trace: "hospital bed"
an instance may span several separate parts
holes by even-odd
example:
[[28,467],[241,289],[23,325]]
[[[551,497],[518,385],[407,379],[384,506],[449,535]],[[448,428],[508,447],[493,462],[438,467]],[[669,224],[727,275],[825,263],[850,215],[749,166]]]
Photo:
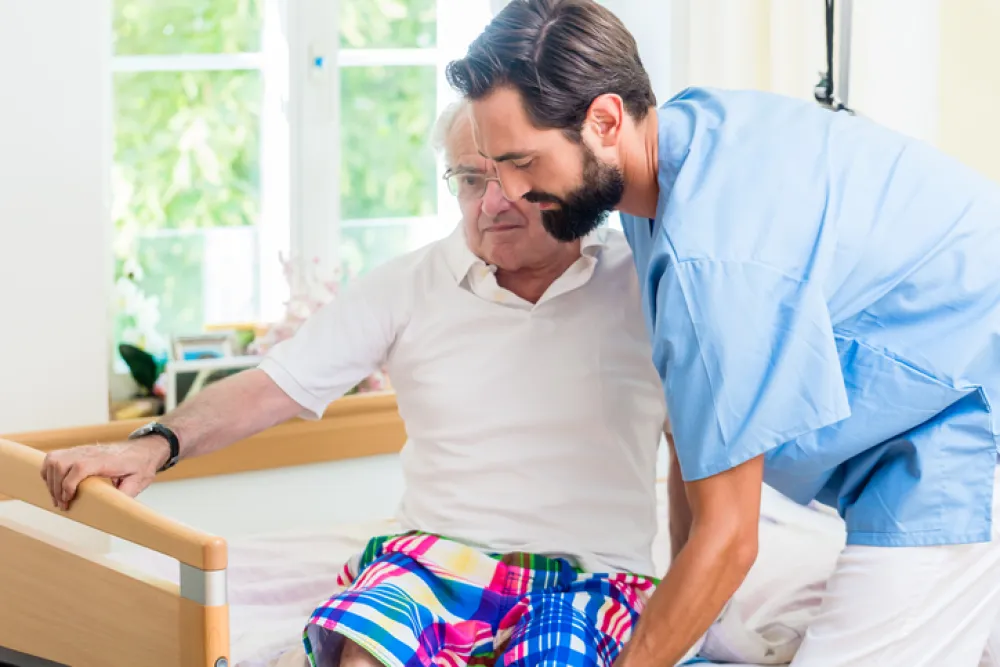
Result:
[[[46,451],[79,444],[123,440],[141,421],[9,435],[0,440],[0,494],[35,506],[107,535],[127,540],[175,563],[171,569],[159,568],[153,577],[146,568],[65,537],[72,530],[59,528],[60,536],[8,518],[0,518],[0,648],[0,660],[16,664],[31,656],[73,667],[141,665],[148,667],[222,667],[230,663],[230,607],[227,599],[229,551],[226,541],[175,522],[130,499],[102,480],[86,480],[69,512],[55,510],[39,471]],[[299,465],[397,452],[406,438],[393,393],[352,395],[334,403],[321,421],[292,420],[224,450],[180,464],[162,475],[162,484],[172,480]],[[364,541],[360,536],[342,547],[346,549]]]
[[[79,444],[121,440],[139,423],[125,422],[99,426],[17,434],[0,438],[0,493],[62,518],[56,531],[0,516],[0,663],[28,667],[57,664],[73,667],[108,667],[140,665],[147,667],[301,667],[301,632],[311,611],[334,592],[336,576],[343,562],[375,535],[390,533],[397,527],[390,519],[340,525],[333,528],[256,535],[227,541],[175,521],[122,494],[104,480],[87,479],[69,511],[54,510],[40,471],[45,451]],[[814,584],[830,570],[842,540],[834,519],[797,506],[772,494],[765,497],[760,558],[716,643],[759,643],[760,632],[771,633],[767,641],[780,643],[794,640],[814,608]],[[321,421],[292,420],[214,454],[180,463],[155,483],[395,453],[406,439],[392,392],[348,396],[334,403]],[[106,548],[108,542],[73,539],[71,528],[84,524],[109,540],[117,537],[144,548],[118,552]],[[653,549],[660,572],[666,568],[669,552],[666,531],[662,528]],[[666,517],[666,494],[660,484],[661,517]]]

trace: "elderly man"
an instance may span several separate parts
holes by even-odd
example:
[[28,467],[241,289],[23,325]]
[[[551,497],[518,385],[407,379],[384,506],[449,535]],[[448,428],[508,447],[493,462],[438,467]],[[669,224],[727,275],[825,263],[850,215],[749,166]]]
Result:
[[294,338],[275,347],[259,367],[212,386],[126,443],[61,450],[48,455],[43,472],[56,503],[66,508],[82,479],[95,474],[118,479],[120,489],[134,496],[175,461],[209,453],[294,416],[319,417],[327,405],[384,364],[389,370],[409,439],[402,454],[406,486],[398,517],[405,533],[377,538],[343,570],[344,591],[316,610],[306,629],[305,645],[313,665],[466,665],[500,661],[508,665],[611,665],[655,586],[651,548],[656,528],[654,483],[657,451],[665,420],[665,408],[640,312],[638,284],[628,245],[620,233],[602,230],[566,243],[555,241],[542,226],[537,205],[504,200],[474,146],[467,113],[456,107],[442,118],[448,183],[460,204],[463,221],[449,237],[384,264],[356,282],[307,322]]
[[671,665],[711,624],[755,560],[762,479],[803,503],[815,499],[838,509],[847,524],[847,541],[819,612],[793,662],[794,666],[977,665],[1000,609],[1000,495],[996,487],[1000,405],[1000,187],[933,149],[868,121],[767,93],[689,89],[658,107],[634,40],[615,15],[593,0],[513,0],[448,71],[449,79],[473,103],[478,149],[494,163],[507,198],[543,203],[545,227],[566,242],[589,234],[606,212],[617,208],[634,254],[656,363],[663,381],[692,514],[690,536],[652,599],[619,667]]

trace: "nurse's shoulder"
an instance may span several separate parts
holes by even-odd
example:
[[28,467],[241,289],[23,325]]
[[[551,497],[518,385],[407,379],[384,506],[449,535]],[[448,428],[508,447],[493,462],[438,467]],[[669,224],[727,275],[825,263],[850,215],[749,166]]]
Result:
[[658,115],[661,198],[659,225],[677,259],[764,263],[796,277],[802,274],[814,252],[827,200],[828,169],[826,147],[830,125],[837,114],[800,100],[764,92],[693,88],[683,91],[660,107]]
[[786,134],[799,128],[803,122],[812,127],[826,125],[835,114],[810,101],[765,91],[715,88],[711,87],[690,87],[681,91],[660,106],[660,111],[678,111],[695,120],[698,130],[721,130],[738,132],[742,130],[753,129],[758,131],[781,130]]

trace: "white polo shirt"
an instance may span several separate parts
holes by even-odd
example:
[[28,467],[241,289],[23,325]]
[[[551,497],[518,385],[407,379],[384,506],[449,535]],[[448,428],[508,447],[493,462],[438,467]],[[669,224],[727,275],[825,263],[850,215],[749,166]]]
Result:
[[656,454],[665,419],[665,402],[644,324],[635,267],[623,234],[603,228],[583,239],[582,255],[534,305],[497,285],[493,270],[468,249],[461,226],[448,237],[386,263],[356,281],[305,323],[293,338],[274,347],[260,367],[312,417],[319,417],[330,403],[380,367],[387,367],[409,438],[401,454],[406,490],[397,516],[403,528],[441,535],[493,552],[519,551],[572,557],[587,571],[621,571],[655,576],[650,549],[656,531],[655,500]]

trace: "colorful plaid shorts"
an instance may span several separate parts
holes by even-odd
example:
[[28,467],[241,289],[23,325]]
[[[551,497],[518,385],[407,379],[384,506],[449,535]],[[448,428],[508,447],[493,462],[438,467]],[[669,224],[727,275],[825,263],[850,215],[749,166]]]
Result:
[[424,533],[372,539],[365,551],[346,565],[339,582],[347,588],[315,611],[304,632],[305,650],[313,667],[338,665],[344,638],[350,639],[388,667],[464,667],[468,665],[611,667],[630,634],[656,583],[654,579],[626,574],[588,574],[578,571],[569,561],[526,554],[489,555],[459,543]]

